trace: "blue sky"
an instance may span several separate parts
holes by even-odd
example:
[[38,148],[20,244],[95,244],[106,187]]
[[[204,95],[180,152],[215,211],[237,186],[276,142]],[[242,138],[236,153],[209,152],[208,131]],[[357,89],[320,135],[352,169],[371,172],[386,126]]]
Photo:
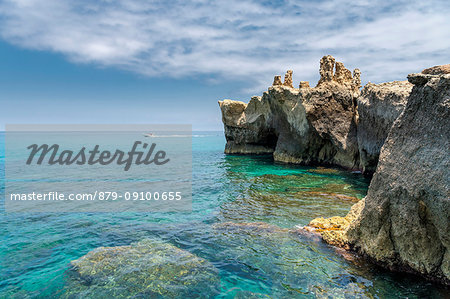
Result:
[[222,130],[217,100],[227,98],[247,101],[253,95],[260,95],[271,83],[274,75],[282,75],[286,69],[294,69],[294,81],[307,80],[313,85],[317,82],[319,61],[323,55],[332,54],[349,68],[361,68],[363,82],[381,82],[393,80],[404,80],[408,73],[417,72],[426,67],[450,62],[450,7],[447,1],[372,1],[284,1],[272,2],[240,0],[216,1],[156,1],[146,2],[134,0],[115,1],[19,0],[1,0],[0,6],[0,130],[5,123],[192,123],[196,130]]

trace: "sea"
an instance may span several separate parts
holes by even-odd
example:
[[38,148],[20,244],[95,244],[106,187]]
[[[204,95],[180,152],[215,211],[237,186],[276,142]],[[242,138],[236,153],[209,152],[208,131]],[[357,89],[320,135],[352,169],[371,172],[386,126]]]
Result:
[[[71,263],[98,247],[126,246],[144,240],[153,240],[179,248],[204,260],[215,269],[216,280],[211,281],[211,286],[191,291],[181,284],[173,287],[179,288],[183,298],[427,298],[443,298],[449,290],[414,275],[387,271],[361,257],[326,244],[317,236],[302,232],[301,228],[317,217],[345,216],[351,206],[366,195],[370,180],[361,174],[337,168],[290,165],[274,162],[271,156],[224,155],[225,140],[223,132],[194,132],[192,139],[192,210],[180,212],[136,212],[8,213],[5,209],[5,133],[0,134],[0,298],[107,298],[99,286],[90,281],[74,282],[84,284],[82,293],[75,293]],[[122,297],[139,298],[164,298],[164,292],[154,292],[148,296],[131,292],[120,292]],[[166,276],[154,276],[152,283],[164,285],[169,283]],[[195,281],[200,272],[190,271],[187,279]],[[139,272],[139,265],[127,275],[133,279],[133,271]],[[171,252],[165,254],[166,262],[170,264]],[[140,284],[139,275],[133,283]],[[107,279],[115,279],[114,274]]]

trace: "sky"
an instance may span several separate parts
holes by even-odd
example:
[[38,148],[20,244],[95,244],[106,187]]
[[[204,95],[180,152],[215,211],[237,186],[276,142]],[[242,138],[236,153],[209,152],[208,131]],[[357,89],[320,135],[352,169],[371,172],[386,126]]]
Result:
[[450,6],[447,1],[362,1],[255,1],[245,0],[205,1],[77,0],[0,0],[0,130],[8,123],[163,123],[192,124],[195,130],[222,130],[221,118],[217,101],[225,98],[248,101],[252,95],[261,95],[272,83],[274,75],[283,75],[287,69],[293,69],[295,86],[301,79],[315,85],[319,77],[319,59],[329,53],[349,69],[360,68],[363,83],[371,82],[378,83],[395,80],[405,80],[408,73],[419,72],[426,67],[450,63]]

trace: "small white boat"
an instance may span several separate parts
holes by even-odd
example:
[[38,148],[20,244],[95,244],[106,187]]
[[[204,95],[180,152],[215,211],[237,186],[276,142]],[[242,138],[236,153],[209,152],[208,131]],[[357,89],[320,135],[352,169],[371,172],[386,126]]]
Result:
[[146,137],[153,137],[156,136],[152,133],[144,133],[143,135]]

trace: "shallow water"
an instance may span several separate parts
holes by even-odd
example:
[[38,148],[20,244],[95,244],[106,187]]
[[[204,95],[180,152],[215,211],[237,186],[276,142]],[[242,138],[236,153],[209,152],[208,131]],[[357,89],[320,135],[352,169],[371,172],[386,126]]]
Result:
[[[443,297],[446,292],[443,288],[410,275],[390,273],[354,256],[327,245],[312,236],[291,233],[283,229],[306,224],[315,217],[344,216],[352,205],[366,194],[369,181],[360,175],[335,169],[292,166],[274,163],[270,157],[224,156],[223,151],[225,141],[222,133],[199,133],[193,140],[193,213],[155,213],[151,214],[133,213],[5,214],[3,206],[4,151],[2,143],[0,154],[2,201],[0,216],[0,235],[1,239],[0,262],[0,298],[53,297],[64,295],[71,278],[68,274],[69,262],[79,258],[96,247],[126,245],[148,238],[162,240],[208,261],[217,269],[220,282],[214,290],[206,289],[201,293],[190,294],[194,297],[241,298],[269,298],[338,297],[412,298],[433,297]],[[252,222],[263,222],[271,225],[247,225]],[[0,143],[5,142],[2,134]]]

